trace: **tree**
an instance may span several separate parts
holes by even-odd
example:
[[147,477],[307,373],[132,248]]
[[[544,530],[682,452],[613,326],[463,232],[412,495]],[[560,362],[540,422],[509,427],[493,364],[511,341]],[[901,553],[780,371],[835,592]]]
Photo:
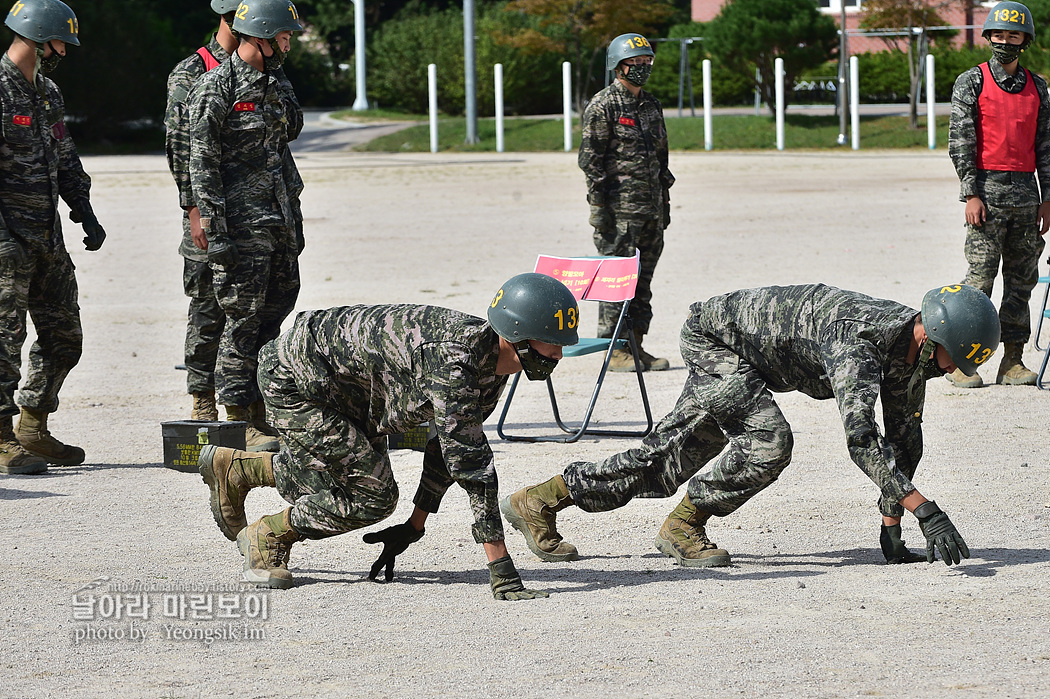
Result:
[[[911,129],[918,128],[917,107],[924,69],[925,58],[929,51],[930,37],[929,28],[947,26],[946,22],[939,16],[939,11],[949,5],[953,0],[866,0],[863,5],[864,13],[861,22],[861,27],[876,29],[904,29],[907,36],[888,36],[882,37],[888,46],[903,53],[899,45],[905,41],[910,80],[909,103],[909,117]],[[941,37],[948,38],[953,34],[941,31]]]
[[646,35],[652,34],[660,24],[677,12],[671,0],[649,0],[645,2],[624,2],[620,0],[511,0],[505,11],[535,17],[539,26],[523,28],[501,38],[503,42],[530,53],[558,52],[572,63],[574,76],[574,100],[578,111],[582,111],[585,103],[584,96],[593,94],[592,87],[596,66],[604,71],[604,55],[608,43],[618,35],[629,32],[636,32]]
[[[722,64],[733,70],[749,74],[757,68],[762,81],[758,86],[771,110],[775,110],[775,58],[783,58],[786,85],[790,86],[802,71],[820,65],[835,55],[838,40],[836,26],[833,20],[820,12],[815,0],[730,0],[707,26],[704,36],[704,47]],[[790,91],[785,91],[786,100]]]

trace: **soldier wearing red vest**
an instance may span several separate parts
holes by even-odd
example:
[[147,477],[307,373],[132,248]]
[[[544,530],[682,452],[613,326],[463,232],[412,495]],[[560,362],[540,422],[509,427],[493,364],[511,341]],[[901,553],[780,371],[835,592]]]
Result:
[[[1034,38],[1034,22],[1026,5],[1006,0],[993,6],[983,27],[983,36],[990,44],[994,58],[961,74],[954,85],[948,148],[961,182],[960,200],[965,201],[966,238],[965,249],[968,271],[964,281],[990,295],[1002,260],[1003,298],[999,313],[1004,353],[995,382],[1010,385],[1035,385],[1036,374],[1023,365],[1022,351],[1031,334],[1029,300],[1038,279],[1038,259],[1045,245],[1044,235],[1050,227],[1050,100],[1045,80],[1020,66],[1019,57]],[[975,388],[983,385],[982,376],[957,370],[946,377],[959,388]]]

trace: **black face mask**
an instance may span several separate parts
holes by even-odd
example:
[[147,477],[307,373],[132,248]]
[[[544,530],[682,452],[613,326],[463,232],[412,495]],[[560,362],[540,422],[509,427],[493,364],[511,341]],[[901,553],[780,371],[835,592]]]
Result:
[[63,57],[56,51],[53,45],[48,42],[47,46],[51,47],[51,56],[44,58],[44,46],[38,47],[37,52],[39,60],[39,72],[45,75],[53,72]]
[[533,381],[545,380],[550,376],[557,365],[558,360],[544,356],[532,347],[527,340],[514,344],[522,368],[528,380]]
[[642,64],[638,65],[630,65],[626,66],[627,70],[623,74],[624,79],[628,82],[638,87],[644,86],[651,75],[652,69],[652,64]]
[[1020,45],[1004,43],[992,42],[991,46],[994,58],[1002,65],[1007,65],[1017,60],[1027,47],[1027,41]]
[[273,55],[269,57],[264,57],[264,67],[268,70],[273,70],[282,66],[286,58],[287,54],[281,50],[277,41],[275,38],[269,40],[269,43],[273,52]]

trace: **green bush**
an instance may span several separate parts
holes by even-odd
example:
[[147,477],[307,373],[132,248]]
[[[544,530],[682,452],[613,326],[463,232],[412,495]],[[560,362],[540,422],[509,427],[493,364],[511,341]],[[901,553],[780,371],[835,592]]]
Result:
[[[655,42],[657,57],[654,63],[653,73],[645,89],[655,95],[665,107],[676,107],[678,102],[680,62],[680,42]],[[747,104],[752,102],[754,89],[754,69],[752,65],[750,74],[736,72],[712,60],[712,102],[718,106]],[[694,102],[697,108],[703,107],[703,84],[702,61],[712,58],[705,48],[703,40],[692,42],[687,48],[688,66],[692,76]],[[672,26],[668,32],[668,38],[704,37],[705,25],[701,23],[692,22]],[[688,107],[689,99],[687,80],[684,86],[683,105]]]

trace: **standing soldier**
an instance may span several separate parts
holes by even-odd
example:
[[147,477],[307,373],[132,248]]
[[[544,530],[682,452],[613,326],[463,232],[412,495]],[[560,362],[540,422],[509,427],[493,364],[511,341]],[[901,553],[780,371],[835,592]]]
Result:
[[[958,285],[929,290],[919,312],[900,304],[818,284],[742,290],[694,304],[681,333],[681,351],[690,372],[677,405],[639,446],[598,463],[575,462],[549,481],[519,490],[501,502],[501,510],[538,556],[547,561],[573,560],[577,549],[562,539],[556,528],[556,512],[574,504],[591,513],[619,508],[635,497],[669,497],[688,480],[687,494],[665,521],[654,542],[659,550],[685,567],[729,566],[730,554],[709,540],[705,528],[710,518],[727,516],[775,481],[791,459],[793,432],[771,394],[796,390],[817,399],[837,399],[851,458],[880,489],[881,548],[888,563],[933,562],[935,547],[948,566],[970,556],[962,537],[938,506],[921,495],[912,482],[923,449],[921,425],[926,379],[960,368],[971,374],[993,354],[999,343],[999,323],[989,298],[973,287]],[[902,539],[900,522],[905,509],[914,513],[927,540],[926,557],[909,552]],[[885,433],[880,433],[876,418],[876,401],[880,400]]]
[[292,32],[302,29],[295,6],[286,0],[252,0],[239,4],[232,26],[240,44],[229,60],[198,78],[190,95],[190,177],[193,199],[198,207],[216,297],[225,315],[215,368],[215,388],[230,420],[248,420],[247,448],[275,452],[279,447],[275,432],[265,422],[256,376],[257,356],[261,346],[279,334],[281,324],[294,307],[299,289],[298,255],[304,246],[299,198],[303,185],[287,144],[301,129],[302,117],[289,82],[280,67],[290,46]]
[[188,391],[193,397],[191,419],[215,421],[219,419],[214,390],[214,372],[219,343],[226,317],[215,296],[212,274],[207,261],[207,243],[200,225],[200,214],[192,195],[189,170],[190,144],[190,128],[187,103],[190,90],[199,76],[223,63],[238,46],[239,42],[230,29],[239,0],[212,0],[211,9],[221,16],[218,29],[210,42],[176,65],[168,77],[168,97],[165,119],[167,160],[178,189],[180,206],[183,211],[183,236],[179,251],[184,259],[184,292],[190,298],[185,346]]
[[[606,68],[614,73],[615,80],[591,99],[582,118],[582,139],[577,163],[586,175],[594,242],[600,255],[634,256],[636,250],[640,251],[640,270],[636,295],[631,305],[630,314],[643,368],[656,371],[669,368],[668,359],[654,357],[641,350],[642,339],[649,329],[652,317],[651,282],[664,245],[664,230],[670,222],[669,190],[675,180],[668,168],[668,143],[662,108],[658,100],[642,89],[651,74],[654,53],[649,42],[641,34],[629,33],[616,37],[608,46]],[[612,337],[620,310],[620,304],[600,303],[598,333],[599,337]],[[615,350],[608,369],[625,372],[636,370],[633,358],[628,350]]]
[[[387,435],[399,434],[433,419],[438,434],[427,445],[413,514],[407,522],[364,537],[366,542],[386,544],[369,575],[373,580],[382,566],[391,580],[395,557],[423,536],[426,516],[436,510],[453,480],[466,490],[474,516],[473,535],[488,556],[492,594],[500,600],[530,599],[547,593],[525,589],[507,551],[498,507],[496,470],[482,424],[495,408],[509,375],[524,370],[530,380],[546,380],[562,355],[561,346],[576,344],[578,310],[575,298],[559,280],[530,272],[506,281],[488,308],[488,322],[450,309],[412,305],[355,306],[300,313],[291,328],[260,351],[259,376],[269,416],[282,435],[282,450],[275,455],[206,446],[200,453],[200,471],[210,490],[213,516],[227,538],[235,539],[244,557],[244,579],[259,586],[287,588],[294,582],[287,568],[289,549],[298,540],[327,538],[381,521],[394,511],[399,496],[387,452]],[[273,486],[293,506],[247,526],[243,503],[250,487]]]
[[[990,295],[1002,259],[1003,297],[1000,309],[1004,354],[996,378],[998,384],[1035,385],[1037,375],[1022,363],[1022,350],[1030,335],[1029,297],[1038,279],[1038,258],[1045,245],[1044,235],[1050,227],[1050,100],[1044,79],[1019,66],[1019,57],[1034,38],[1034,22],[1027,6],[1007,0],[991,8],[981,33],[990,44],[994,58],[961,74],[954,84],[948,149],[961,182],[960,200],[965,201],[967,283]],[[984,385],[980,374],[967,375],[957,370],[947,378],[960,388],[975,388]]]
[[[89,198],[90,182],[64,123],[64,102],[58,87],[44,75],[54,69],[69,44],[79,46],[77,18],[69,6],[58,0],[17,0],[9,12],[4,23],[16,33],[8,51],[0,60],[0,292],[3,300],[0,304],[0,387],[0,473],[42,473],[48,465],[78,465],[86,459],[83,449],[57,441],[47,430],[47,416],[59,407],[58,393],[69,371],[78,363],[82,349],[82,332],[74,267],[64,243],[58,211],[59,195],[71,207],[70,219],[83,225],[85,247],[93,252],[102,246],[106,234],[94,215]],[[13,398],[20,379],[21,349],[27,336],[26,317],[27,309],[38,336],[30,351],[28,377],[19,394],[21,413],[17,431],[12,429],[12,416],[18,412]]]

